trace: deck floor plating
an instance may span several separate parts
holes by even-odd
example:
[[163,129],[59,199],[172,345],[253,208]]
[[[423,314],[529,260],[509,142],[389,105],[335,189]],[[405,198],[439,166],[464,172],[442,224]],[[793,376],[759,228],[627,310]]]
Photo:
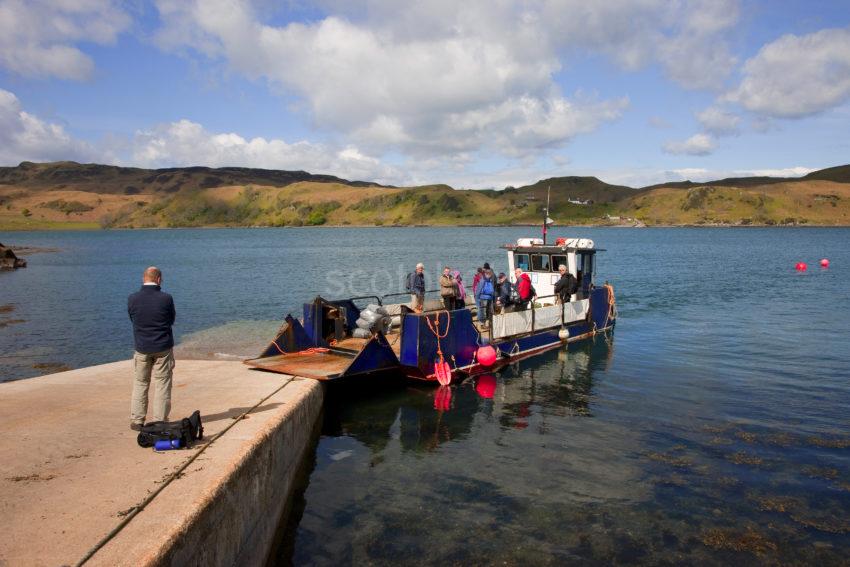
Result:
[[[334,344],[330,351],[313,351],[278,355],[271,357],[246,361],[246,364],[263,370],[323,380],[335,378],[344,372],[369,340],[360,338],[349,337]],[[400,338],[398,330],[389,333],[386,337],[396,355],[400,354]],[[342,349],[353,352],[340,352],[333,349]]]

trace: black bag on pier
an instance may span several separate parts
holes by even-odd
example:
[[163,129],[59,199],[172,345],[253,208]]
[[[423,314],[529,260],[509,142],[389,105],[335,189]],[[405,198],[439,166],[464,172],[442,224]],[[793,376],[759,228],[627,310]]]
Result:
[[157,441],[164,440],[171,441],[180,439],[182,447],[190,447],[194,442],[203,438],[203,430],[200,412],[196,409],[188,418],[184,418],[179,421],[169,422],[158,421],[145,424],[138,434],[137,441],[141,447],[153,447]]

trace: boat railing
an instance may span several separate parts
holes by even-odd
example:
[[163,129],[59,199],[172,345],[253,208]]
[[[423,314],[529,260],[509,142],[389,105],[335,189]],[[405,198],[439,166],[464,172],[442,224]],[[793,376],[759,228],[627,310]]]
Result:
[[[537,296],[528,301],[530,307],[525,310],[527,311],[531,311],[531,332],[533,333],[536,329],[536,310],[546,307],[551,307],[554,305],[558,305],[557,298],[560,297],[556,294],[551,295]],[[489,310],[488,324],[491,334],[493,328],[495,313],[494,308]],[[538,305],[537,301],[550,298],[556,300],[554,304],[542,304]],[[562,327],[565,324],[564,311],[562,307],[560,315]],[[504,307],[501,314],[505,314]]]
[[[403,292],[399,292],[387,294],[381,296],[381,300],[394,297],[409,297],[411,294],[411,292],[405,291]],[[438,293],[442,290],[438,289],[426,290],[423,295]],[[472,285],[468,285],[463,287],[472,292]],[[383,305],[383,303],[380,304]]]
[[360,300],[369,299],[374,299],[379,305],[383,305],[381,297],[374,295],[364,295],[366,296],[361,296],[346,298],[347,300],[352,302]]
[[[387,294],[380,297],[382,301],[392,297],[410,297],[412,292],[408,292],[404,291],[406,292],[402,292]],[[434,290],[427,290],[423,293],[425,295],[441,291],[438,289]]]

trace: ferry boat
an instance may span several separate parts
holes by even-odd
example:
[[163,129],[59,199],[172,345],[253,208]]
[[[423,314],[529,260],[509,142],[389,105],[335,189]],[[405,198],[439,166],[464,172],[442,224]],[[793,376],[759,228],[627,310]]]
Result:
[[[607,283],[596,286],[596,255],[604,249],[596,248],[592,240],[584,238],[560,238],[548,246],[543,238],[520,238],[514,243],[501,246],[506,251],[511,284],[516,285],[514,271],[517,267],[529,275],[537,294],[526,310],[494,313],[484,325],[478,322],[470,292],[464,308],[445,310],[440,299],[428,299],[436,290],[427,292],[423,312],[416,312],[407,304],[392,300],[409,294],[392,294],[328,300],[319,296],[304,305],[301,320],[288,314],[274,339],[258,357],[244,362],[248,365],[263,370],[322,380],[360,379],[378,374],[389,373],[442,384],[491,370],[508,363],[612,330],[617,317],[613,287]],[[553,287],[560,277],[558,267],[562,264],[578,279],[579,288],[566,304],[558,301]],[[386,313],[387,324],[364,337],[356,323],[366,308]]]

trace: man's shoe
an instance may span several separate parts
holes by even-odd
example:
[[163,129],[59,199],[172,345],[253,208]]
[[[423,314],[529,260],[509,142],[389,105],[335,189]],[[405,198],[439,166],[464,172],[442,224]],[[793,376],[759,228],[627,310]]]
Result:
[[130,428],[131,430],[136,431],[141,431],[142,427],[143,427],[143,423],[131,423]]

